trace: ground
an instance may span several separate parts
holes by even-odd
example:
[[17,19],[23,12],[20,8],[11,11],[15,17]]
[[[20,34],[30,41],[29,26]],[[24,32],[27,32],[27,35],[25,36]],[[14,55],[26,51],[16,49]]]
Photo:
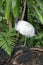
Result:
[[[6,54],[6,57],[4,53],[2,57],[0,54],[1,61],[0,59],[0,65],[43,65],[43,49],[37,49],[35,50],[26,46],[22,47],[21,46],[19,47],[15,47],[15,49],[14,49],[11,57],[8,57]],[[3,58],[4,58],[4,59],[3,60]]]

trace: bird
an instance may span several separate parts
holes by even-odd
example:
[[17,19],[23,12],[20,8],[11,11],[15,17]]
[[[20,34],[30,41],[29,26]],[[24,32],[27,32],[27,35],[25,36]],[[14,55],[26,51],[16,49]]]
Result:
[[15,30],[19,32],[21,34],[25,36],[25,44],[23,45],[26,45],[26,36],[27,38],[31,37],[36,36],[35,31],[35,29],[33,25],[27,21],[21,20],[18,21],[18,19],[15,26]]

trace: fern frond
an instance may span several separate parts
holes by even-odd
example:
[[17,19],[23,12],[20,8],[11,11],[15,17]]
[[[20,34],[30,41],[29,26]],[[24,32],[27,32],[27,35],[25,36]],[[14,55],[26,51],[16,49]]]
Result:
[[[6,51],[10,56],[12,52],[16,42],[15,38],[16,40],[15,36],[16,37],[17,34],[14,32],[8,32],[4,34],[0,34],[0,47]],[[13,38],[13,36],[14,36],[14,37]]]

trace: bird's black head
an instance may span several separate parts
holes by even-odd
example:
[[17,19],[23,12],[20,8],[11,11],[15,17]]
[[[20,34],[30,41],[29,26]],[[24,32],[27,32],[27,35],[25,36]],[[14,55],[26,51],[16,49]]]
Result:
[[16,18],[16,23],[18,23],[19,19],[20,18]]

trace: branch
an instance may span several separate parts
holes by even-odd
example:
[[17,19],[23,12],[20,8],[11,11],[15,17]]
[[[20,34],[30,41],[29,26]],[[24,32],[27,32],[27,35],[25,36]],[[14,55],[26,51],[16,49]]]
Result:
[[12,15],[11,15],[9,23],[9,30],[12,30]]
[[38,51],[43,52],[43,49],[39,48],[30,48],[30,50]]
[[26,9],[26,6],[27,0],[25,0],[24,3],[24,7],[21,19],[22,21],[24,18],[25,13]]
[[[24,0],[24,8],[22,14],[21,20],[25,19],[24,18],[25,13],[26,9],[26,6],[27,0]],[[17,38],[16,40],[18,41],[19,33],[18,31]]]

